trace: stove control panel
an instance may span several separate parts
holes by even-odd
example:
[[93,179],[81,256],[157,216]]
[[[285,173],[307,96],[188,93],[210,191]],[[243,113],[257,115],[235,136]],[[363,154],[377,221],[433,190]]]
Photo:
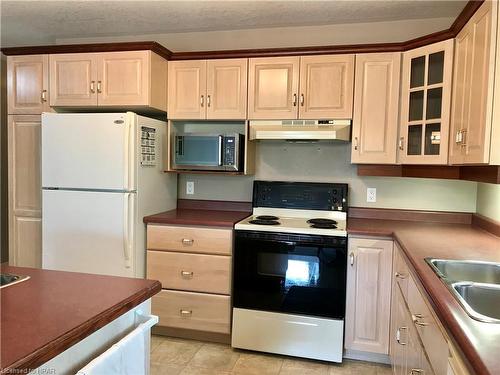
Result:
[[348,184],[320,183],[298,182],[254,181],[253,206],[258,207],[286,208],[291,209],[319,210],[330,211],[341,211],[346,212],[348,205]]

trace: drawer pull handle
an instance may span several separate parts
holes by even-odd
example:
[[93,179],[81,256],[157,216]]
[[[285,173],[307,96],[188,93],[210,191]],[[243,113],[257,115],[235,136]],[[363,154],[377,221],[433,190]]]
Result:
[[188,239],[184,238],[183,240],[182,238],[182,244],[188,246],[189,246],[193,245],[194,241],[193,239]]
[[183,316],[191,316],[192,314],[192,310],[190,310],[180,309],[180,315]]
[[396,279],[397,278],[402,279],[406,279],[407,276],[401,273],[397,272],[395,274]]
[[191,272],[189,271],[181,271],[181,276],[184,278],[192,278],[194,274],[191,270]]
[[430,324],[421,321],[419,320],[424,318],[422,314],[412,314],[412,321],[413,321],[415,325],[423,327],[427,326]]
[[402,342],[401,339],[401,330],[405,330],[408,328],[406,327],[401,327],[397,329],[396,334],[396,340],[398,344],[402,345],[406,345],[406,343]]
[[410,371],[410,375],[424,374],[425,373],[424,370],[420,369],[411,369]]

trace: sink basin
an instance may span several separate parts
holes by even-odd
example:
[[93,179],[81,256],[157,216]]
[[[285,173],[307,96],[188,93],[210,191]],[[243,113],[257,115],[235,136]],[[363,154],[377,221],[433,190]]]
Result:
[[466,260],[448,260],[442,259],[426,258],[425,260],[451,291],[454,296],[472,318],[481,321],[491,323],[500,323],[500,263]]
[[500,284],[500,263],[465,260],[449,260],[428,258],[426,260],[437,274],[442,278],[451,282],[460,281],[469,281],[477,283]]
[[1,288],[15,284],[20,282],[29,279],[29,276],[24,276],[11,274],[7,274],[1,273],[0,276],[0,288]]
[[481,321],[495,323],[500,323],[500,285],[496,284],[479,283],[461,282],[451,284],[456,296],[456,297],[471,317]]

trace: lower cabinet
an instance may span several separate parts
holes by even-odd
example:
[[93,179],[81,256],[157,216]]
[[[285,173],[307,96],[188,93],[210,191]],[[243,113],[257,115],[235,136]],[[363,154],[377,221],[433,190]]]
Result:
[[[152,313],[159,316],[158,327],[167,329],[166,333],[179,334],[179,330],[183,332],[184,337],[201,333],[229,335],[231,331],[231,283],[232,261],[232,229],[195,226],[182,226],[149,224],[147,230],[147,277],[159,280],[162,284],[162,291],[152,298]],[[210,337],[205,335],[205,340]]]
[[395,267],[392,283],[392,292],[390,335],[390,356],[394,375],[465,375],[469,374],[464,363],[454,348],[453,344],[430,307],[424,294],[409,271],[411,267],[406,262],[402,251],[396,242],[395,246],[394,263]]
[[348,246],[347,285],[345,328],[345,349],[387,355],[389,351],[389,335],[392,267],[393,241],[381,239],[348,237]]
[[42,245],[41,238],[41,167],[40,161],[41,143],[41,115],[8,115],[8,206],[9,228],[9,264],[14,266],[27,267],[41,267],[41,249]]

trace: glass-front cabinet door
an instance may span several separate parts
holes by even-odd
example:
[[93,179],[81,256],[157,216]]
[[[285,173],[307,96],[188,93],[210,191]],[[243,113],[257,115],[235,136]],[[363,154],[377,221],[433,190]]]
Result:
[[398,149],[398,161],[402,164],[447,164],[448,156],[449,121],[450,113],[453,54],[453,39],[405,52],[403,56],[400,127]]

